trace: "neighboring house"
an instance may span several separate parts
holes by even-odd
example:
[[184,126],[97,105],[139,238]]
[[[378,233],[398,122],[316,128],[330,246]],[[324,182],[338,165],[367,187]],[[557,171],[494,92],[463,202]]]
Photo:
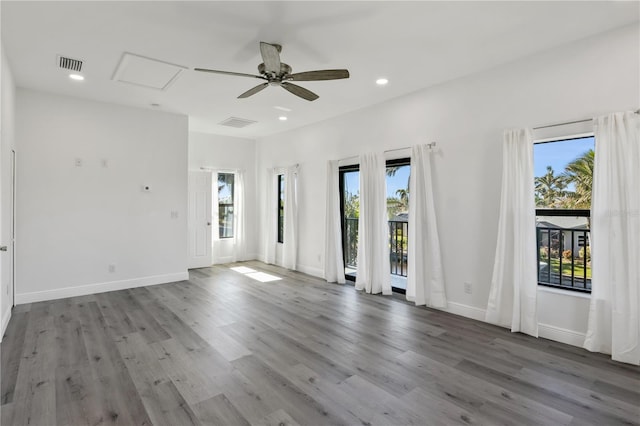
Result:
[[[552,249],[557,249],[563,251],[570,250],[573,246],[573,257],[579,257],[581,247],[589,244],[590,234],[586,218],[580,217],[552,217],[553,222],[546,220],[538,220],[536,226],[538,233],[539,247],[547,247],[551,246]],[[562,243],[560,246],[560,235],[562,235]]]

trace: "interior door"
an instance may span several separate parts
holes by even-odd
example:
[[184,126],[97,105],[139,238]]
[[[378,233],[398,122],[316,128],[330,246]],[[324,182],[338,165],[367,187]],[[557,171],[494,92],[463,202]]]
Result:
[[206,267],[212,265],[212,178],[212,172],[202,171],[190,171],[188,181],[188,213],[189,251],[188,268],[194,268]]

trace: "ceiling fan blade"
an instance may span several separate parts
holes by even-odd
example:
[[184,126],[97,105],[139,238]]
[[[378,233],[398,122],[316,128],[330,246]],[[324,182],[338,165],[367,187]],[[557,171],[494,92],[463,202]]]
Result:
[[194,68],[195,71],[220,74],[229,75],[248,77],[255,78],[264,79],[264,77],[257,75],[241,73],[224,71],[207,69],[199,68]]
[[281,67],[280,55],[278,51],[278,47],[274,45],[264,42],[260,42],[260,49],[265,68],[267,72],[272,72],[278,74],[280,73]]
[[261,91],[266,88],[269,84],[270,83],[263,83],[245,92],[238,96],[238,98],[246,98],[255,94]]
[[291,83],[284,82],[281,83],[281,87],[295,95],[309,101],[313,101],[319,98],[318,95],[302,87]]
[[334,70],[321,70],[304,72],[292,74],[289,76],[292,81],[310,81],[329,80],[342,79],[349,78],[349,71],[345,69],[338,69]]

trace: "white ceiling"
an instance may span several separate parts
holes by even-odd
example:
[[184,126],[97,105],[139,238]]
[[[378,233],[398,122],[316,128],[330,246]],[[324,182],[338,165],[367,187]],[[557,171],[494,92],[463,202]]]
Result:
[[[316,122],[520,58],[542,50],[639,21],[639,2],[476,2],[369,2],[365,1],[237,2],[180,1],[102,2],[24,2],[1,1],[2,41],[18,86],[84,98],[147,108],[153,103],[161,104],[157,109],[189,115],[191,130],[242,137],[256,138]],[[254,74],[260,61],[258,41],[282,44],[281,58],[297,72],[319,69],[348,68],[352,78],[345,80],[298,83],[321,96],[312,103],[298,98],[278,87],[271,87],[247,99],[235,98],[260,82],[253,79],[193,72],[194,66]],[[125,52],[188,68],[164,91],[111,80]],[[85,81],[73,82],[56,64],[57,54],[83,60]],[[253,120],[258,122],[241,130],[216,124],[231,116]],[[286,123],[277,119],[282,113],[276,106],[290,109]],[[383,75],[391,82],[385,87],[375,86],[375,80]]]

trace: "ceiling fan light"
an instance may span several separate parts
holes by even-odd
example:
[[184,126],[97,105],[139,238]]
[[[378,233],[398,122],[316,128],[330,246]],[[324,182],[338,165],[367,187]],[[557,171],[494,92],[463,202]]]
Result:
[[388,83],[388,79],[384,78],[380,78],[376,80],[376,84],[382,86],[386,85]]
[[286,116],[279,116],[279,120],[281,121],[285,121],[289,118]]

